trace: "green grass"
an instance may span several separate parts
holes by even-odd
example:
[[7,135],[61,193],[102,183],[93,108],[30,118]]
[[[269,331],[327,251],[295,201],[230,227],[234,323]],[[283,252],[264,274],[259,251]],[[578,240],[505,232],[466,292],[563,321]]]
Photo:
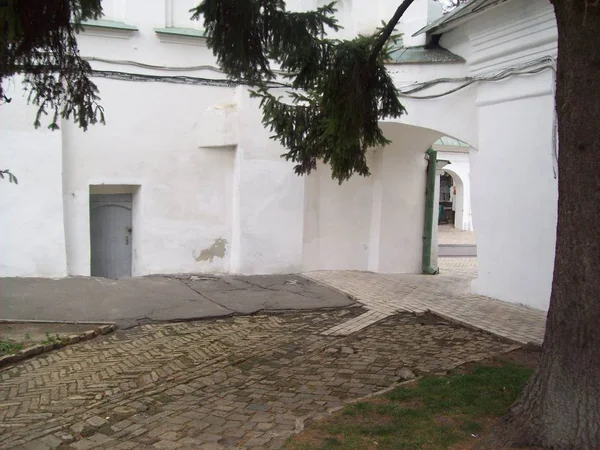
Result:
[[[25,344],[28,346],[35,344],[39,342],[27,342],[31,341],[31,337],[29,333],[25,333],[25,342],[18,342],[12,339],[4,337],[5,338],[0,338],[0,356],[2,356],[15,353],[20,350],[23,349]],[[48,332],[46,332],[46,338],[38,343],[45,345],[45,344],[61,342],[61,338],[58,334],[52,335]]]
[[61,342],[61,339],[59,335],[57,334],[54,336],[53,336],[48,332],[46,332],[46,339],[40,342],[44,345],[47,344]]
[[498,366],[475,365],[466,373],[457,373],[444,376],[427,376],[410,386],[399,387],[385,396],[349,406],[341,413],[314,425],[303,433],[291,439],[286,445],[287,450],[386,449],[446,449],[463,442],[474,441],[473,435],[478,436],[492,420],[505,414],[516,399],[531,375],[533,370],[509,363],[503,363]]
[[0,339],[0,356],[2,356],[14,353],[22,349],[23,345],[10,339],[1,338],[3,339]]

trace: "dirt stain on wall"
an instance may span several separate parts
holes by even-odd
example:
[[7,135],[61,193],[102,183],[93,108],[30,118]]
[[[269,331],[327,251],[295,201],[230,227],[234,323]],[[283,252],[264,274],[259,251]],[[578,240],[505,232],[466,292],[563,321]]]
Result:
[[214,258],[224,258],[227,248],[227,240],[222,238],[217,238],[212,245],[207,248],[203,249],[197,257],[194,253],[192,255],[197,262],[204,261],[213,262]]

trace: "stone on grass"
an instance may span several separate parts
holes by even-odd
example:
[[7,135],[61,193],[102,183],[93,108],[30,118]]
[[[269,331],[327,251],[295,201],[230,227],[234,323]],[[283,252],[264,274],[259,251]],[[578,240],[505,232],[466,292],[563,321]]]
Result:
[[416,378],[416,376],[413,371],[406,367],[402,367],[404,368],[401,368],[396,371],[396,375],[399,379],[399,381],[405,381],[412,380]]

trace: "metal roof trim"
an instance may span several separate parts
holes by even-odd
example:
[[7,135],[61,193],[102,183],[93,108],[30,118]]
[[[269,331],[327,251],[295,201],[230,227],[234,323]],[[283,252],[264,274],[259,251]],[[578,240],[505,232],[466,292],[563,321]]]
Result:
[[424,33],[436,34],[447,31],[468,21],[475,15],[489,8],[510,0],[473,0],[458,7],[417,31],[412,36],[414,37]]

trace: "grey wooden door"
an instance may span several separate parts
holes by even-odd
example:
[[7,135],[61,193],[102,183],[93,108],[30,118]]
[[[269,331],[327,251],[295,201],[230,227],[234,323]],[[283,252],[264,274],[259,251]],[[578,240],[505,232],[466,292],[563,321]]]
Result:
[[91,194],[90,199],[90,226],[91,248],[91,275],[108,278],[131,277],[131,261],[132,253],[131,249],[132,229],[132,194]]

